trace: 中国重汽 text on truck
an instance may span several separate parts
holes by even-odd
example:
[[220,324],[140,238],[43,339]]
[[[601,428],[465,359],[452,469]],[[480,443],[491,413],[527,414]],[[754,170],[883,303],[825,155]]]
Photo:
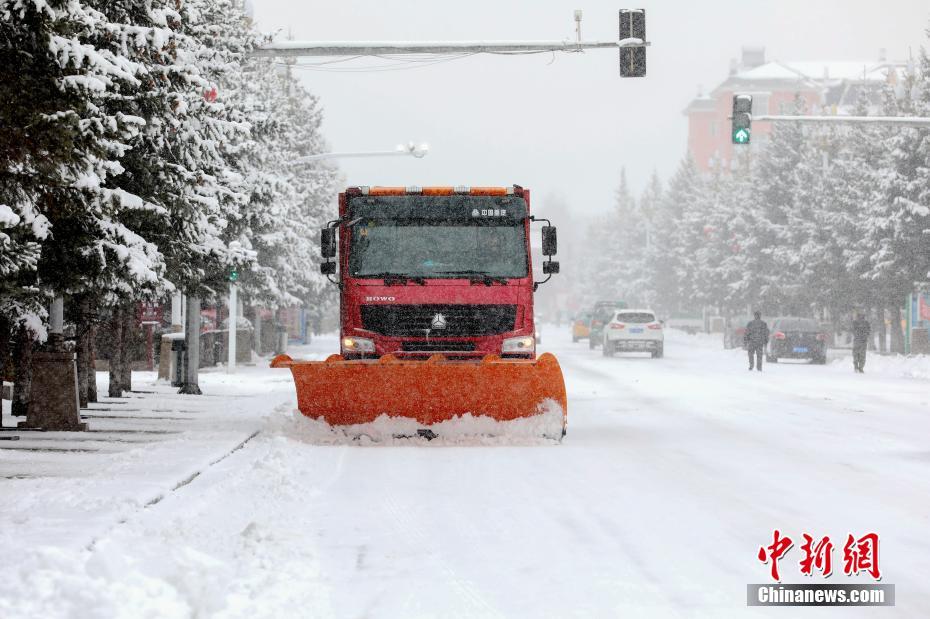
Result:
[[291,367],[297,385],[299,409],[306,414],[339,426],[370,422],[380,416],[414,418],[425,428],[467,414],[506,422],[539,416],[553,421],[541,425],[544,436],[564,434],[566,406],[564,382],[557,360],[549,353],[536,357],[533,292],[559,270],[552,258],[557,249],[556,230],[546,219],[542,230],[543,282],[533,280],[531,242],[530,191],[520,187],[352,187],[339,195],[339,216],[321,233],[322,272],[340,287],[340,354],[320,363],[278,358],[275,365]]

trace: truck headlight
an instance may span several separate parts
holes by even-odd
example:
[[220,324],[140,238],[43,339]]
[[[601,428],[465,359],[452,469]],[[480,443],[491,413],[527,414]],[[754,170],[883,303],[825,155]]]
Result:
[[371,353],[375,352],[375,345],[373,340],[365,338],[355,337],[345,337],[342,341],[342,347],[344,352],[354,352]]
[[503,353],[526,352],[533,352],[535,349],[535,338],[530,336],[522,336],[503,340],[502,351]]

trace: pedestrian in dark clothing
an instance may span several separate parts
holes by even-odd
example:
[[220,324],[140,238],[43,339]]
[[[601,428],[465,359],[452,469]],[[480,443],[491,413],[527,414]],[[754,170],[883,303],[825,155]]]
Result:
[[854,370],[860,373],[864,373],[864,366],[866,358],[866,352],[872,328],[861,312],[857,314],[852,326],[853,340],[853,354]]
[[754,319],[747,323],[744,335],[744,343],[748,352],[750,371],[755,369],[762,372],[762,361],[764,348],[768,341],[769,335],[769,329],[767,323],[761,320],[761,312],[758,311],[754,312]]

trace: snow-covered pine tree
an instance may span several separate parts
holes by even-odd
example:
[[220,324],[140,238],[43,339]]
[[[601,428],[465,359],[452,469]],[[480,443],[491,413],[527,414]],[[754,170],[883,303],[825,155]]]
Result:
[[[905,296],[921,283],[930,280],[930,128],[901,128],[889,134],[881,143],[888,156],[887,166],[880,180],[878,199],[874,201],[862,226],[869,244],[873,251],[866,277],[881,287],[885,296],[884,304],[890,310],[892,318],[892,352],[903,352],[903,335],[900,330],[900,305]],[[883,115],[930,115],[930,60],[924,50],[917,70],[906,76],[902,90],[904,98],[896,99],[886,92]]]
[[198,74],[206,81],[197,102],[203,109],[205,120],[219,137],[215,143],[217,161],[223,168],[217,168],[216,181],[223,190],[218,196],[217,226],[210,233],[215,236],[216,249],[205,256],[203,282],[208,289],[221,295],[225,292],[229,272],[235,269],[240,273],[240,286],[247,290],[254,285],[257,262],[255,252],[251,250],[249,239],[262,220],[268,218],[275,190],[267,185],[267,176],[251,174],[253,167],[252,151],[258,147],[266,110],[257,108],[249,90],[267,86],[249,72],[249,53],[262,39],[252,26],[240,3],[232,0],[189,0],[183,7],[184,31],[198,46],[195,62]]
[[[789,213],[793,212],[797,187],[796,171],[801,159],[801,151],[804,140],[804,129],[796,123],[777,123],[773,129],[770,140],[753,167],[754,194],[748,204],[752,212],[752,235],[745,239],[745,245],[748,286],[757,297],[757,302],[768,314],[776,310],[787,311],[802,309],[786,307],[789,299],[785,291],[796,282],[799,268],[798,260],[790,245]],[[799,97],[795,100],[791,114],[805,113],[805,102]]]
[[734,158],[733,174],[722,175],[712,185],[715,189],[715,202],[721,227],[718,232],[719,252],[717,256],[719,260],[712,276],[722,284],[722,291],[717,302],[730,317],[742,316],[750,307],[758,306],[758,289],[751,271],[754,256],[746,249],[754,245],[755,210],[752,206],[753,195],[751,157],[747,150],[737,152]]
[[[336,193],[337,170],[326,163],[319,161],[286,168],[286,181],[294,195],[287,218],[279,223],[279,230],[289,236],[278,277],[280,281],[292,289],[292,294],[306,304],[322,304],[334,300],[335,290],[315,268],[307,268],[307,264],[316,265],[321,259],[316,241],[319,237],[319,230],[337,214]],[[295,78],[288,74],[285,79],[293,82],[288,90],[288,101],[284,108],[287,129],[281,140],[286,160],[291,161],[328,150],[321,132],[322,114],[318,99],[304,88]]]
[[697,202],[699,195],[700,177],[690,156],[685,156],[658,203],[654,219],[655,224],[648,254],[648,262],[654,271],[653,279],[656,298],[656,310],[666,315],[689,308],[689,299],[681,297],[687,275],[686,263],[692,259],[688,254],[691,242],[689,238],[690,230],[684,216]]
[[[4,62],[3,84],[19,96],[8,100],[3,113],[9,116],[9,143],[4,190],[21,221],[29,223],[34,239],[44,241],[34,274],[34,288],[66,295],[101,289],[119,278],[136,286],[157,281],[161,266],[155,247],[120,220],[120,211],[136,208],[142,201],[135,195],[108,185],[111,179],[123,171],[118,161],[142,125],[142,120],[108,105],[126,89],[138,86],[143,66],[103,43],[128,39],[136,36],[86,3],[8,0],[0,4],[5,53],[19,57],[16,62]],[[20,289],[30,289],[21,282]]]
[[[820,196],[814,196],[819,208],[815,211],[810,227],[813,240],[807,251],[807,259],[813,270],[805,284],[816,293],[818,305],[827,309],[832,319],[846,318],[855,310],[873,306],[879,302],[878,290],[863,278],[868,266],[868,259],[871,254],[862,225],[866,220],[870,208],[877,198],[877,188],[888,155],[880,149],[881,135],[886,129],[856,125],[842,128],[836,128],[827,133],[830,145]],[[864,116],[869,114],[867,92],[862,90],[855,114]]]
[[7,327],[11,329],[21,320],[28,320],[36,328],[40,328],[43,298],[38,288],[36,273],[41,252],[41,242],[47,238],[49,226],[40,203],[49,183],[54,180],[59,166],[70,157],[67,138],[70,132],[65,122],[56,123],[52,117],[61,107],[78,105],[77,101],[59,101],[65,98],[59,87],[60,70],[49,48],[50,40],[58,25],[52,11],[31,2],[0,1],[0,82],[3,86],[3,95],[0,99],[0,312],[6,319]]
[[804,132],[797,166],[794,173],[793,200],[785,210],[786,224],[781,237],[782,244],[777,255],[779,262],[794,279],[781,282],[781,289],[788,306],[803,315],[815,307],[824,307],[828,302],[834,306],[843,302],[839,297],[847,284],[843,267],[842,248],[836,245],[832,225],[839,222],[847,205],[838,206],[833,180],[829,173],[829,161],[835,158],[838,144],[843,138],[834,127],[809,127]]
[[645,227],[635,200],[629,188],[625,168],[621,172],[620,183],[615,192],[614,209],[610,216],[611,221],[609,234],[605,240],[607,245],[604,249],[605,253],[610,256],[609,265],[609,276],[614,282],[613,287],[616,291],[615,297],[633,304],[641,302],[635,295],[645,257],[643,253],[645,245],[645,238],[642,232]]
[[187,11],[194,17],[188,24],[188,31],[206,46],[201,56],[209,61],[210,75],[218,90],[217,102],[222,105],[225,118],[246,129],[222,144],[221,149],[230,167],[227,177],[233,181],[237,203],[236,211],[230,211],[223,237],[226,243],[237,241],[242,249],[238,256],[229,256],[240,269],[243,295],[247,302],[273,307],[305,303],[322,289],[323,278],[314,267],[319,260],[316,238],[327,217],[325,211],[333,197],[333,170],[321,164],[294,165],[295,159],[325,150],[320,131],[321,116],[316,98],[304,90],[290,74],[270,60],[249,58],[248,53],[261,39],[237,3],[230,0],[190,0]]
[[657,270],[650,260],[651,245],[656,232],[656,218],[663,191],[662,183],[656,171],[653,172],[637,203],[637,211],[640,223],[637,227],[638,236],[635,243],[640,247],[640,267],[637,278],[632,287],[631,298],[645,307],[650,307],[655,304],[656,295],[653,279]]
[[730,280],[724,266],[732,253],[731,226],[733,222],[732,208],[734,204],[729,196],[730,186],[735,182],[732,175],[723,173],[719,168],[702,179],[701,188],[694,206],[687,211],[684,218],[690,239],[685,241],[692,247],[691,258],[685,265],[685,271],[689,275],[682,283],[684,292],[693,300],[696,307],[726,308]]
[[196,3],[136,0],[124,4],[93,0],[112,22],[122,24],[133,36],[114,40],[111,44],[119,47],[124,56],[144,62],[144,73],[136,87],[125,90],[119,103],[126,113],[144,119],[144,127],[120,161],[123,172],[112,179],[115,187],[142,198],[131,214],[147,239],[156,245],[166,264],[166,281],[162,280],[162,288],[171,288],[169,282],[184,289],[202,294],[211,294],[228,261],[229,248],[223,237],[228,220],[237,211],[240,200],[221,149],[223,144],[246,130],[241,124],[227,119],[224,106],[211,96],[216,61],[189,29],[201,19]]

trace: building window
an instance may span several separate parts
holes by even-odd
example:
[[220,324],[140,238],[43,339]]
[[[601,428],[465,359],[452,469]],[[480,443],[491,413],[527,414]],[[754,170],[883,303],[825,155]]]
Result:
[[752,115],[763,115],[769,113],[769,104],[770,94],[754,94],[752,104]]

